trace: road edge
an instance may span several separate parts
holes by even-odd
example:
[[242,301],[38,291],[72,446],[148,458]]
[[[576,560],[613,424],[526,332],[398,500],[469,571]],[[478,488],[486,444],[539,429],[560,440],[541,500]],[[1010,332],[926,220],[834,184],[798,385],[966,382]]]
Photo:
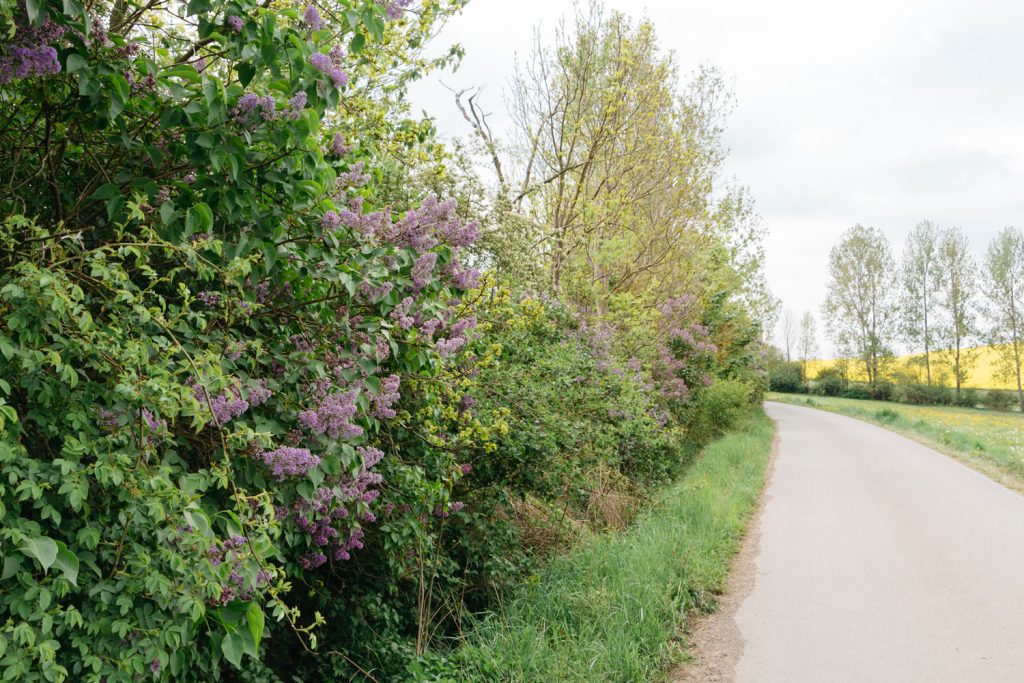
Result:
[[773,419],[773,437],[762,488],[757,501],[750,511],[739,548],[731,561],[724,592],[719,598],[714,612],[699,614],[694,620],[687,619],[683,635],[684,645],[684,660],[670,671],[667,680],[676,683],[722,683],[734,680],[736,667],[742,655],[745,644],[735,619],[738,609],[754,588],[756,576],[756,560],[760,553],[762,512],[771,497],[767,490],[773,479],[780,448],[780,435],[777,421]]

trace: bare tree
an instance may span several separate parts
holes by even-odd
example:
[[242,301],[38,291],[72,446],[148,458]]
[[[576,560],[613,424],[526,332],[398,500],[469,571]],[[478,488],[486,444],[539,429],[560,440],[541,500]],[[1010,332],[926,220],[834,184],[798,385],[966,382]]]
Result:
[[985,291],[988,298],[992,341],[998,348],[1003,376],[1015,379],[1020,407],[1024,412],[1024,388],[1022,384],[1022,359],[1024,355],[1024,233],[1016,227],[1006,227],[990,244],[985,261]]
[[779,322],[779,332],[787,363],[792,361],[792,350],[797,345],[798,331],[798,320],[792,309],[786,308]]
[[878,229],[857,225],[845,232],[830,254],[828,291],[823,310],[827,322],[829,335],[843,352],[858,358],[863,363],[869,383],[879,382],[882,359],[890,353],[887,345],[893,326],[892,290],[895,272],[895,265],[888,241]]
[[817,330],[816,321],[811,311],[805,311],[800,320],[798,338],[798,351],[801,363],[801,369],[805,379],[807,378],[807,364],[818,353]]

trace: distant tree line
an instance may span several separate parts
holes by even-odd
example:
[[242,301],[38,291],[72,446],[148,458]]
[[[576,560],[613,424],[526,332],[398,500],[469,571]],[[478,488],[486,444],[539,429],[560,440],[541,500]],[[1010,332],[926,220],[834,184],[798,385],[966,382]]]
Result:
[[[1022,385],[1022,357],[1024,353],[1024,233],[1017,227],[1005,227],[991,243],[980,265],[972,257],[966,235],[959,227],[943,228],[925,219],[910,232],[899,263],[894,256],[889,241],[880,230],[858,224],[846,231],[831,250],[826,298],[823,309],[826,332],[835,343],[839,354],[861,364],[870,386],[877,385],[895,344],[902,342],[922,356],[925,382],[930,388],[935,381],[934,363],[939,358],[951,368],[958,403],[977,354],[972,344],[992,344],[998,353],[1000,374],[1015,384],[1018,403],[1024,411],[1024,389]],[[785,341],[796,335],[782,331]]]

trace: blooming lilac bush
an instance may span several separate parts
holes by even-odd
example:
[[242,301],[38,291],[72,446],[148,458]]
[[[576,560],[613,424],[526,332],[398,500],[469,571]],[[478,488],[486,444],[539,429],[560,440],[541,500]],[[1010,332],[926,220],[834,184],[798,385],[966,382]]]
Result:
[[[120,3],[104,11],[69,3],[0,4],[5,41],[0,50],[0,139],[3,177],[0,272],[0,542],[5,560],[0,593],[0,672],[16,680],[214,680],[242,666],[258,678],[285,672],[320,642],[351,654],[349,660],[308,655],[328,675],[352,675],[351,661],[367,661],[358,621],[338,615],[305,595],[345,595],[357,602],[381,601],[423,556],[433,556],[438,508],[449,511],[464,452],[485,447],[483,425],[451,433],[456,377],[473,363],[456,353],[473,332],[460,298],[474,279],[458,259],[475,235],[450,202],[390,193],[372,181],[401,152],[418,149],[405,136],[420,129],[392,108],[401,91],[377,88],[385,54],[398,82],[435,64],[416,53],[433,24],[460,4],[427,0],[414,15],[410,4],[347,0],[294,9],[241,0],[161,4]],[[402,615],[386,637],[398,638],[410,615]]]

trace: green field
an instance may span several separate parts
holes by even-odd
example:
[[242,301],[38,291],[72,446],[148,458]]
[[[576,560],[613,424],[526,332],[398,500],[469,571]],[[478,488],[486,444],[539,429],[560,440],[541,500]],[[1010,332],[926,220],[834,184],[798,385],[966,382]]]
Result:
[[629,532],[598,536],[592,543],[555,560],[522,593],[471,631],[461,652],[462,676],[469,680],[497,678],[513,681],[633,681],[661,679],[666,669],[681,659],[680,635],[687,613],[712,610],[762,487],[774,430],[769,420],[760,413],[744,421],[736,431],[709,445],[684,479],[661,494]]
[[810,406],[858,418],[881,425],[915,439],[953,456],[1012,488],[1024,491],[1024,416],[1018,413],[1003,413],[977,409],[910,405],[889,402],[791,394],[768,393],[765,400]]

